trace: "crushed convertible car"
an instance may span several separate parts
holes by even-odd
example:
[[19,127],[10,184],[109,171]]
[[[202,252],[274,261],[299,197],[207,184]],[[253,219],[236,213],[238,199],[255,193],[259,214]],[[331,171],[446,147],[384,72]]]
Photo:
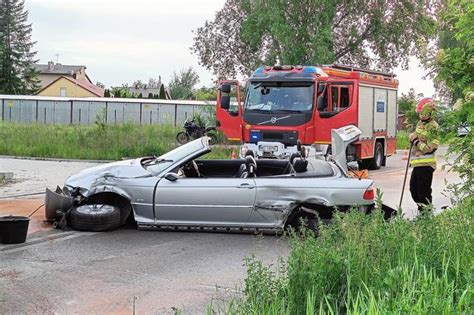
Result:
[[303,153],[295,153],[290,160],[262,159],[255,160],[250,154],[244,159],[223,160],[201,159],[211,151],[208,137],[202,137],[179,147],[159,157],[146,157],[106,164],[84,170],[68,178],[63,189],[57,188],[56,192],[46,190],[46,217],[62,225],[69,224],[73,229],[99,231],[113,229],[133,219],[139,227],[180,228],[249,230],[279,230],[298,222],[307,222],[309,227],[314,226],[316,218],[329,218],[336,207],[343,210],[356,205],[365,210],[374,204],[374,193],[371,180],[348,177],[344,153],[349,141],[339,138],[340,143],[332,144],[341,152],[339,162],[333,146],[333,160],[315,159],[306,159]]

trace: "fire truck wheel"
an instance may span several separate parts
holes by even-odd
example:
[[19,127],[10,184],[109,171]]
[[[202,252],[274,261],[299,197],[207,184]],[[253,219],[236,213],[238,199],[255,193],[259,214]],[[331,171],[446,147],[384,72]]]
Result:
[[384,151],[383,144],[380,142],[376,142],[374,154],[374,156],[369,165],[369,169],[372,170],[379,170],[383,163],[384,153]]

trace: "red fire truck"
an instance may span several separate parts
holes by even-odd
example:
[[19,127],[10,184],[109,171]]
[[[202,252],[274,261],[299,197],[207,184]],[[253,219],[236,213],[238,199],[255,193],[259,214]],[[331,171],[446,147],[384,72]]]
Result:
[[216,118],[218,129],[222,131],[229,140],[239,141],[244,144],[243,148],[256,150],[259,156],[276,157],[285,157],[295,151],[298,140],[304,145],[324,154],[330,152],[331,130],[348,125],[356,125],[362,132],[358,141],[349,147],[347,153],[348,161],[357,161],[360,167],[377,169],[384,165],[386,157],[392,155],[396,149],[397,95],[398,82],[393,74],[379,72],[338,65],[326,65],[324,66],[278,66],[258,68],[249,78],[244,102],[240,94],[239,82],[235,80],[226,80],[220,82],[217,98]]

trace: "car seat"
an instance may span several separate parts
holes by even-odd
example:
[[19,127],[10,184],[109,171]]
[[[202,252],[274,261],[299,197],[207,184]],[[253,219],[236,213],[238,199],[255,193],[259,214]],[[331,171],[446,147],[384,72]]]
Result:
[[243,162],[240,166],[236,177],[239,178],[246,178],[248,174],[247,175],[247,170],[245,162],[244,164]]
[[247,165],[247,157],[252,157],[254,162],[255,167],[256,169],[255,154],[253,150],[248,150],[245,155],[245,157],[244,164],[243,162],[240,166],[236,177],[241,178],[247,178],[248,174]]
[[300,158],[295,158],[293,162],[293,167],[296,173],[300,173],[308,171],[307,170],[308,161]]
[[296,173],[300,173],[308,171],[307,170],[308,161],[306,160],[304,155],[305,151],[304,147],[301,147],[301,148],[300,152],[293,153],[290,157],[290,162],[294,169]]
[[247,155],[245,158],[245,163],[246,167],[247,177],[256,177],[257,164],[255,158],[251,155]]

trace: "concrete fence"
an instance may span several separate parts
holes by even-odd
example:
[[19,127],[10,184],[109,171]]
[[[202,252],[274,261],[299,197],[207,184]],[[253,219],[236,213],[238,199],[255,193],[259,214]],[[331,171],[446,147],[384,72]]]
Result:
[[197,114],[207,117],[214,111],[215,102],[201,101],[171,100],[143,99],[101,98],[77,98],[10,95],[0,95],[0,117],[2,121],[27,124],[35,123],[46,124],[70,124],[83,125],[94,124],[98,119],[108,124],[119,124],[128,122],[147,125],[154,124],[171,124],[177,126],[182,125],[185,120]]

